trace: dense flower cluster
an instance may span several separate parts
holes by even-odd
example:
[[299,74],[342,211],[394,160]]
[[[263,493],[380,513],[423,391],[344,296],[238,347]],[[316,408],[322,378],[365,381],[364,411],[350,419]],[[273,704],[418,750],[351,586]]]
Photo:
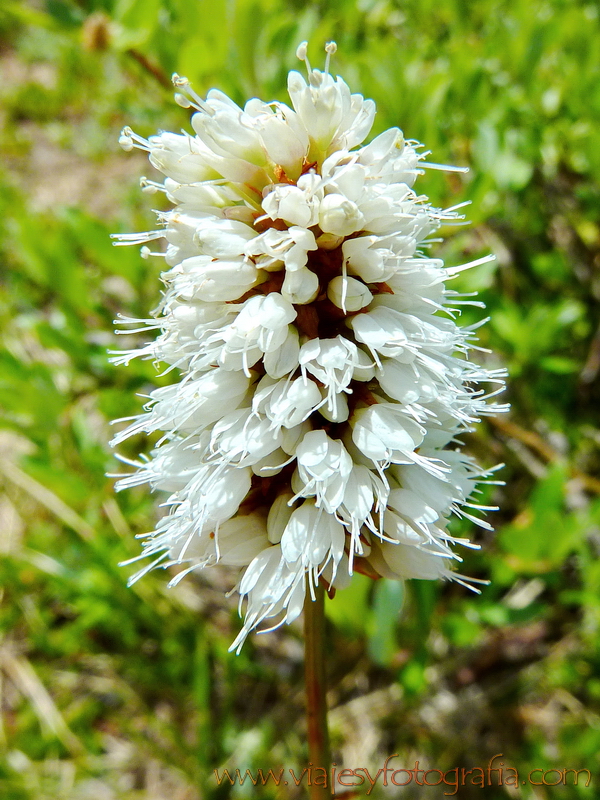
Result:
[[[170,269],[163,274],[166,291],[154,319],[133,322],[160,332],[156,340],[138,350],[119,353],[113,361],[126,364],[134,355],[162,362],[181,373],[179,382],[153,390],[144,411],[113,439],[116,445],[136,433],[163,433],[149,459],[135,464],[136,472],[119,480],[119,489],[143,483],[167,492],[169,510],[146,540],[143,554],[155,557],[147,568],[186,564],[175,580],[192,570],[219,563],[244,568],[237,589],[247,604],[245,623],[232,648],[239,648],[247,633],[267,618],[290,622],[301,612],[306,592],[322,580],[330,588],[346,586],[354,570],[374,577],[465,580],[452,566],[459,559],[446,525],[451,513],[471,518],[476,481],[488,476],[456,448],[456,436],[472,427],[481,415],[499,411],[477,383],[503,384],[501,371],[488,371],[467,360],[475,334],[455,324],[457,295],[443,284],[468,265],[449,269],[423,251],[442,222],[459,219],[456,210],[438,210],[411,188],[425,163],[419,146],[393,127],[361,147],[372,126],[376,107],[329,73],[330,42],[324,72],[309,67],[304,43],[297,53],[306,63],[309,81],[293,70],[287,80],[292,106],[251,99],[242,109],[216,89],[202,100],[184,78],[174,77],[179,105],[193,108],[194,135],[163,132],[146,140],[125,128],[120,140],[123,147],[147,150],[151,164],[166,176],[162,184],[142,179],[146,191],[163,191],[175,208],[159,215],[159,230],[117,237],[119,243],[144,243],[143,255],[163,255]],[[165,253],[150,253],[147,242],[166,239]]]

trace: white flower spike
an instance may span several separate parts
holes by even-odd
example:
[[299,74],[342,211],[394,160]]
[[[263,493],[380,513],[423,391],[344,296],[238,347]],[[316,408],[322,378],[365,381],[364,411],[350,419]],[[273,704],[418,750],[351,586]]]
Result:
[[132,464],[138,469],[118,482],[119,489],[145,482],[170,494],[165,503],[169,510],[145,541],[142,555],[154,560],[132,580],[153,567],[186,566],[173,581],[190,571],[219,563],[243,568],[237,589],[247,604],[244,626],[231,648],[239,650],[247,634],[266,619],[272,626],[294,620],[302,610],[306,589],[324,581],[330,591],[347,584],[354,569],[372,577],[467,580],[452,567],[460,558],[451,545],[472,545],[447,533],[452,513],[490,526],[472,513],[488,510],[469,501],[479,480],[490,476],[459,450],[457,437],[485,415],[502,411],[477,384],[502,385],[503,371],[480,368],[468,360],[474,329],[458,327],[447,282],[458,272],[418,248],[442,223],[461,219],[455,209],[437,210],[411,188],[425,163],[417,145],[392,128],[361,147],[372,126],[376,107],[328,72],[336,44],[328,43],[324,72],[309,67],[306,42],[297,49],[309,75],[290,72],[287,84],[293,107],[252,99],[242,109],[216,89],[199,98],[185,78],[174,76],[179,105],[192,109],[195,135],[164,133],[144,140],[126,127],[119,140],[124,149],[142,148],[165,178],[163,184],[143,179],[144,192],[163,190],[175,208],[159,215],[158,231],[116,236],[116,244],[142,244],[164,238],[164,253],[152,253],[144,245],[142,256],[163,255],[169,268],[162,276],[166,289],[158,312],[141,327],[161,331],[153,343],[114,355],[115,363],[126,363],[135,356],[160,361],[179,374],[179,382],[153,391],[144,411],[114,438],[115,444],[139,432],[163,434],[149,459]]

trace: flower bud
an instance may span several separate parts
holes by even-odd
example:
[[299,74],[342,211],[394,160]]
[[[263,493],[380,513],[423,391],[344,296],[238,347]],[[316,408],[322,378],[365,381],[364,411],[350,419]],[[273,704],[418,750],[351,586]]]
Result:
[[360,281],[350,277],[336,276],[329,284],[327,290],[327,296],[335,306],[341,309],[345,312],[353,312],[358,311],[369,304],[374,297],[365,284]]
[[302,305],[310,303],[317,297],[319,287],[318,276],[305,267],[303,267],[295,271],[287,271],[281,290],[283,297],[293,304],[298,304]]
[[319,213],[319,226],[324,233],[329,233],[341,236],[346,236],[361,229],[365,221],[363,215],[357,205],[352,201],[347,199],[344,195],[338,194],[330,194],[325,196],[321,203]]
[[284,531],[288,523],[293,512],[293,507],[289,504],[293,497],[292,492],[282,492],[274,501],[269,511],[267,522],[267,532],[269,540],[272,544],[278,544],[281,540]]

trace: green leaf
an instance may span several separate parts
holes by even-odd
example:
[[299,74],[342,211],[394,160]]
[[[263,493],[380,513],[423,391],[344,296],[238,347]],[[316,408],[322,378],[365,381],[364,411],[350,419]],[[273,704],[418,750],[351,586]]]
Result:
[[364,633],[368,622],[369,614],[369,606],[368,602],[369,594],[373,586],[373,581],[369,578],[356,572],[351,583],[347,588],[337,591],[333,600],[327,599],[325,605],[326,616],[337,626],[342,630],[355,635]]
[[404,584],[400,581],[394,581],[386,579],[382,579],[375,584],[373,612],[369,628],[368,648],[369,653],[375,662],[382,665],[389,665],[394,655],[398,649],[397,632],[399,617],[405,599]]

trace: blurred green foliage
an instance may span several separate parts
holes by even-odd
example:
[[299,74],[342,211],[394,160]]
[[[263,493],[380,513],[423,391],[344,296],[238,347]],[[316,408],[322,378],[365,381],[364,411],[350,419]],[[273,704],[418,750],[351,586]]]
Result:
[[[0,319],[4,342],[0,356],[0,507],[1,541],[0,668],[2,701],[0,795],[5,800],[134,800],[277,797],[274,788],[216,787],[213,768],[304,767],[301,635],[298,627],[251,639],[239,658],[226,653],[239,625],[234,604],[223,597],[235,578],[224,572],[167,590],[165,574],[154,573],[127,589],[129,569],[116,564],[139,553],[134,536],[152,527],[156,501],[141,489],[116,497],[104,473],[116,469],[107,448],[108,420],[137,412],[139,397],[156,378],[149,363],[114,370],[106,360],[116,313],[145,317],[159,297],[158,269],[133,250],[111,247],[109,232],[147,229],[153,216],[136,180],[150,169],[142,158],[117,151],[118,132],[125,123],[144,134],[187,126],[185,113],[172,102],[169,75],[186,74],[201,94],[215,85],[237,99],[285,97],[285,78],[298,43],[309,38],[311,59],[318,65],[323,42],[337,40],[336,68],[354,89],[374,98],[379,108],[375,132],[396,125],[431,149],[433,161],[471,166],[467,178],[429,171],[419,185],[440,206],[471,200],[470,226],[455,230],[438,251],[451,264],[494,251],[497,260],[459,276],[452,288],[480,292],[492,320],[480,331],[488,362],[510,367],[511,419],[489,424],[466,444],[486,464],[504,460],[506,488],[487,487],[485,499],[500,505],[496,536],[480,535],[482,549],[466,557],[465,573],[492,579],[479,598],[458,586],[374,584],[360,575],[329,604],[332,725],[337,763],[379,768],[392,752],[437,768],[484,766],[495,752],[524,774],[534,768],[588,768],[594,773],[592,786],[520,787],[520,798],[589,798],[600,783],[600,509],[598,383],[600,364],[600,87],[597,57],[600,15],[596,2],[573,0],[406,0],[345,0],[308,4],[293,0],[5,0],[0,9],[0,150]],[[485,797],[504,798],[507,790],[488,786]],[[459,797],[479,797],[481,789],[464,787]],[[439,791],[423,789],[418,797],[439,797]],[[467,310],[465,323],[477,321],[477,311]]]

